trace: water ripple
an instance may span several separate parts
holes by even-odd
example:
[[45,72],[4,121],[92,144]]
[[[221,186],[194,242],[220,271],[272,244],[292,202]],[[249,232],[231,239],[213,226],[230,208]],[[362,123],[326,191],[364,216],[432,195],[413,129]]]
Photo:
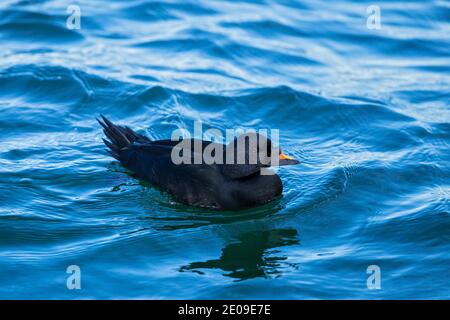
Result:
[[[449,193],[450,129],[449,26],[450,8],[445,1],[382,1],[382,29],[370,30],[366,26],[368,2],[282,1],[94,1],[81,0],[81,29],[67,29],[67,4],[64,0],[1,2],[0,11],[0,298],[327,298],[448,298],[448,288],[443,280],[448,276],[450,216]],[[282,150],[302,161],[302,165],[277,170],[284,183],[284,195],[268,205],[239,212],[213,212],[176,203],[170,196],[135,178],[103,152],[102,133],[94,118],[102,113],[155,139],[168,138],[173,130],[181,127],[193,132],[194,121],[202,120],[204,129],[279,129]],[[78,296],[66,289],[65,269],[72,264],[81,265],[85,286]],[[366,289],[366,268],[374,263],[383,269],[383,290],[375,292]]]

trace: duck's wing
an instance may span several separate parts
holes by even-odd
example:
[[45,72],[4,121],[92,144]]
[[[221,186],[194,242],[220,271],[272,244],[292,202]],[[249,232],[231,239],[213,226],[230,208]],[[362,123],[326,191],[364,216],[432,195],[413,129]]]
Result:
[[[119,150],[117,154],[120,162],[126,167],[139,174],[139,168],[147,168],[152,166],[156,163],[159,168],[167,168],[167,170],[173,170],[177,167],[187,165],[192,166],[189,170],[201,169],[198,166],[205,163],[197,164],[196,160],[203,155],[203,151],[206,146],[211,144],[214,142],[191,139],[185,139],[180,146],[181,141],[163,140],[147,142],[135,142]],[[201,142],[202,147],[198,150],[194,147],[195,142]],[[179,153],[184,154],[184,152],[190,153],[185,157],[181,157]],[[174,156],[178,158],[177,160],[173,159]]]
[[151,183],[174,196],[176,200],[187,204],[205,207],[216,207],[219,202],[216,198],[219,193],[219,185],[221,181],[220,174],[215,165],[199,164],[175,164],[172,160],[172,151],[175,147],[170,144],[168,145],[152,143],[145,144],[134,144],[127,148],[121,150],[121,163],[135,174],[135,176]]
[[[99,121],[103,128],[107,138],[104,141],[110,152],[113,157],[120,161],[122,165],[130,170],[138,177],[154,184],[173,195],[178,201],[193,205],[209,207],[216,207],[219,202],[216,198],[218,194],[218,186],[221,182],[221,176],[216,166],[204,164],[175,164],[172,160],[172,151],[181,141],[164,140],[152,141],[147,137],[138,134],[127,127],[122,127],[114,124],[104,117],[102,117],[102,121]],[[191,139],[187,139],[192,148],[191,159],[192,161],[196,151],[194,147],[195,143],[201,141],[202,146],[201,151],[213,142]]]

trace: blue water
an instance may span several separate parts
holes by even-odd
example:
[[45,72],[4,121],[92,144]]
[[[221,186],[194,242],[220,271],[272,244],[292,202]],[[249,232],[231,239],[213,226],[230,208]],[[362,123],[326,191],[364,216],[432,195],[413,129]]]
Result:
[[[0,298],[36,299],[125,298],[175,299],[222,298],[325,299],[450,298],[450,3],[446,1],[354,1],[172,1],[8,0],[0,2]],[[278,169],[284,184],[284,197],[266,206],[235,213],[206,211],[175,203],[171,197],[129,175],[127,171],[104,152],[101,129],[94,119],[101,113],[155,139],[168,138],[175,128],[185,128],[192,132],[196,120],[203,121],[204,128],[266,128],[280,129],[280,144],[285,152],[302,160],[302,165]],[[368,29],[366,8],[373,3],[381,7],[381,29]],[[81,10],[81,29],[71,29],[66,26],[68,4],[77,4]],[[66,268],[76,264],[81,270],[81,289],[68,290]],[[381,289],[368,290],[367,267],[376,264],[381,270]]]

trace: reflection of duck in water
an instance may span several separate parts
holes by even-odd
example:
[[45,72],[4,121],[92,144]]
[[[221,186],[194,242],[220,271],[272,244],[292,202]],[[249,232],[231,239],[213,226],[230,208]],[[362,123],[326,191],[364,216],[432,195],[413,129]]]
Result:
[[200,269],[221,269],[228,272],[225,276],[243,280],[258,277],[268,277],[282,273],[276,268],[280,267],[280,262],[287,259],[287,257],[274,255],[280,251],[272,250],[268,252],[268,249],[299,244],[297,229],[275,229],[267,231],[258,231],[246,233],[238,237],[239,242],[229,244],[222,249],[222,254],[220,258],[203,262],[194,262],[180,268],[180,272],[190,270],[202,274],[204,273]]
[[[265,204],[278,198],[282,192],[283,186],[280,178],[277,174],[262,175],[261,170],[270,167],[278,162],[279,166],[298,164],[298,161],[282,153],[279,148],[275,147],[269,139],[256,133],[242,135],[226,146],[221,144],[195,139],[185,139],[181,141],[166,140],[152,141],[148,137],[138,134],[129,128],[115,125],[104,117],[99,121],[108,140],[103,139],[111,155],[138,177],[155,185],[174,196],[177,201],[191,205],[222,210],[240,210],[246,208]],[[211,154],[223,155],[223,161],[210,163],[196,163],[196,159],[207,150],[211,150]],[[183,156],[187,158],[187,163],[174,163],[172,154],[179,154],[180,143],[187,145],[188,155],[184,155],[184,148],[182,148]],[[235,158],[225,164],[228,154]],[[255,148],[250,147],[250,140],[254,141]]]

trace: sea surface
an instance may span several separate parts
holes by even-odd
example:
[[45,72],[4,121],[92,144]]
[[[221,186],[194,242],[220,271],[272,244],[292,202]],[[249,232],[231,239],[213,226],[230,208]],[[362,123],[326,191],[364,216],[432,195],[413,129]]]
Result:
[[[92,0],[60,1],[4,0],[0,2],[0,299],[325,299],[450,299],[450,1],[302,1],[280,0],[198,1]],[[268,205],[239,212],[210,211],[178,204],[168,195],[133,177],[104,151],[101,129],[95,118],[102,114],[154,139],[168,138],[179,127],[193,132],[195,121],[202,121],[204,129],[279,129],[282,150],[302,161],[301,165],[277,169],[284,185],[283,197]],[[81,289],[71,289],[76,282],[79,267]]]

